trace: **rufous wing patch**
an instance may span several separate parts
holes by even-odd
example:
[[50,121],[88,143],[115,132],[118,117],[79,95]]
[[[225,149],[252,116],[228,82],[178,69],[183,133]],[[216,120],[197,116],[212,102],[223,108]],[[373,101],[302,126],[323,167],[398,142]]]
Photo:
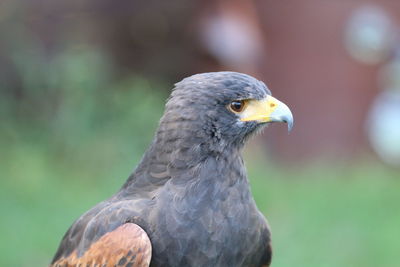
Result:
[[81,257],[77,257],[77,252],[76,250],[67,257],[61,258],[51,265],[51,267],[76,267],[80,266],[91,267],[97,266],[106,267],[116,266],[121,267],[148,267],[150,263],[152,252],[152,248],[150,240],[145,231],[139,226],[133,223],[126,223],[113,231],[105,234],[98,240],[92,244],[89,248]]

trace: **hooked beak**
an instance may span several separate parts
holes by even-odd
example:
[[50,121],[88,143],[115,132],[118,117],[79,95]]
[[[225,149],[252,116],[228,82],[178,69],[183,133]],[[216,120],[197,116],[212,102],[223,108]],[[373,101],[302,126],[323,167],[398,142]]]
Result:
[[294,121],[293,120],[293,116],[290,110],[287,105],[272,96],[268,95],[266,98],[259,100],[255,100],[253,99],[248,101],[247,106],[240,116],[242,121],[255,121],[259,123],[263,123],[282,122],[287,123],[288,131],[292,129]]

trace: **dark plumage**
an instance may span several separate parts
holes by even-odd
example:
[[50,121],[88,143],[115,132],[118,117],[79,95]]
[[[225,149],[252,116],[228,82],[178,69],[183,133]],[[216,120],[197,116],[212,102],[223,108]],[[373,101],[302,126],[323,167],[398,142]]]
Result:
[[93,266],[103,264],[107,266],[148,266],[148,261],[153,266],[269,266],[271,259],[270,233],[264,216],[259,212],[251,195],[244,165],[240,152],[246,139],[258,128],[268,122],[281,121],[288,122],[289,128],[292,124],[292,117],[288,108],[282,103],[271,97],[268,88],[261,82],[247,75],[233,72],[217,72],[200,74],[189,77],[176,84],[167,104],[154,139],[137,168],[118,192],[109,199],[98,204],[79,218],[66,233],[52,262],[52,266]]

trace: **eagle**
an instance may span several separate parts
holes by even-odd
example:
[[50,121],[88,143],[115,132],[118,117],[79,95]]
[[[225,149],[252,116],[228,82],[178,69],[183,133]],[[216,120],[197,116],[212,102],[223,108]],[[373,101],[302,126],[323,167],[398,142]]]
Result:
[[271,96],[271,92],[264,83],[246,74],[225,71],[197,74],[186,78],[176,84],[165,106],[165,111],[160,121],[153,140],[137,167],[117,193],[108,199],[96,205],[76,220],[65,234],[51,263],[51,267],[88,266],[124,266],[128,267],[161,266],[255,266],[270,266],[272,254],[270,229],[265,217],[258,209],[252,196],[241,151],[249,137],[269,123],[286,122],[290,131],[293,125],[293,116],[288,106]]

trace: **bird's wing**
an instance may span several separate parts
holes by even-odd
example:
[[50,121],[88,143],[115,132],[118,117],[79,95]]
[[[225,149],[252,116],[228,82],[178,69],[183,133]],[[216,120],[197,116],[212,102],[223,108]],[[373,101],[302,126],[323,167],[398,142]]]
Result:
[[51,267],[98,266],[116,266],[147,267],[150,263],[152,252],[152,248],[150,240],[145,231],[139,226],[133,223],[125,223],[114,230],[105,234],[90,246],[83,255],[79,256],[76,250],[66,257],[62,257],[52,264]]
[[269,267],[271,263],[272,257],[272,247],[270,241],[267,246],[267,250],[265,251],[264,258],[264,263],[263,267]]

